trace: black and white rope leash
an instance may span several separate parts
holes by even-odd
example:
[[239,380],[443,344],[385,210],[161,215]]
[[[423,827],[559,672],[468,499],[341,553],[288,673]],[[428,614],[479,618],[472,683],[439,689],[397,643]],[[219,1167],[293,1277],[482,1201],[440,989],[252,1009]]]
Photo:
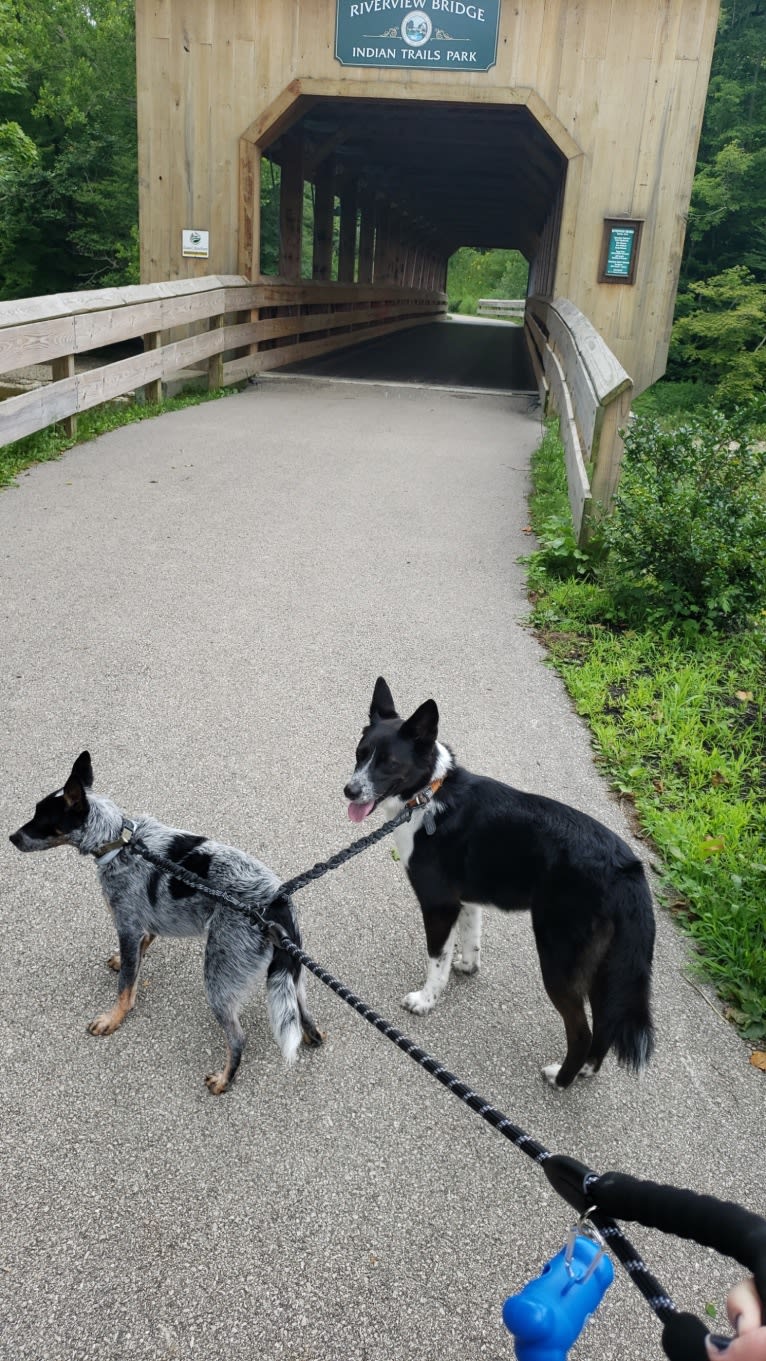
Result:
[[571,1157],[555,1155],[384,1018],[314,960],[288,936],[280,922],[269,916],[273,909],[284,908],[287,898],[383,839],[411,817],[416,807],[407,805],[395,818],[302,874],[283,882],[264,912],[213,886],[180,864],[150,850],[130,835],[125,847],[202,894],[249,918],[268,935],[276,947],[285,951],[460,1100],[541,1167],[553,1188],[598,1230],[664,1327],[663,1348],[671,1361],[700,1361],[707,1356],[703,1343],[708,1327],[693,1314],[680,1313],[612,1215],[693,1240],[736,1259],[754,1273],[761,1300],[766,1301],[766,1221],[735,1204],[678,1188],[642,1181],[617,1173],[600,1175]]

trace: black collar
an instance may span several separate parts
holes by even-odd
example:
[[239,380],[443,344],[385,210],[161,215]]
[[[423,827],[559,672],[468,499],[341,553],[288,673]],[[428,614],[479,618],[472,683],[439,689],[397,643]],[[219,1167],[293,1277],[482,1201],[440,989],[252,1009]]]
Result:
[[112,858],[128,844],[136,828],[136,823],[130,819],[124,818],[120,836],[115,840],[105,843],[92,853],[98,862],[108,856]]

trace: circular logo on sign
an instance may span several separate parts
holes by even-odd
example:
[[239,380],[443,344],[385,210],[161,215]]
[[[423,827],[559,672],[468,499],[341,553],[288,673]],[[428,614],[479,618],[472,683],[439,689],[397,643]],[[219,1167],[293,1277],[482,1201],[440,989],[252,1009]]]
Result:
[[431,19],[425,12],[417,12],[406,17],[401,26],[401,34],[404,41],[409,45],[415,47],[420,47],[427,43],[431,36],[433,28]]

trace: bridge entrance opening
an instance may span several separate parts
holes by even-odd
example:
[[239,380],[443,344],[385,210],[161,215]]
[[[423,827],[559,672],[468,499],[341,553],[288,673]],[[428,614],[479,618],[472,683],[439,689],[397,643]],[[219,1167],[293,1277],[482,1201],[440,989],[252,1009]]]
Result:
[[[291,121],[283,114],[258,139],[261,163],[260,277],[417,289],[446,290],[449,258],[461,247],[518,250],[530,265],[530,285],[543,292],[552,288],[567,158],[525,104],[317,97],[303,113],[298,98]],[[509,321],[454,320],[450,328],[432,321],[426,330],[407,330],[360,345],[357,335],[345,350],[315,355],[288,371],[528,392],[536,387],[521,327]]]

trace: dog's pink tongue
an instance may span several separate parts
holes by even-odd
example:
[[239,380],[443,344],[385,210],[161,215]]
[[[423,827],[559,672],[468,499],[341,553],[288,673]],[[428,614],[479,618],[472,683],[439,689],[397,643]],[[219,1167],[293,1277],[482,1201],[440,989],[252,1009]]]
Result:
[[348,815],[350,820],[357,823],[361,823],[372,810],[374,805],[374,801],[363,803],[350,803],[348,807]]

